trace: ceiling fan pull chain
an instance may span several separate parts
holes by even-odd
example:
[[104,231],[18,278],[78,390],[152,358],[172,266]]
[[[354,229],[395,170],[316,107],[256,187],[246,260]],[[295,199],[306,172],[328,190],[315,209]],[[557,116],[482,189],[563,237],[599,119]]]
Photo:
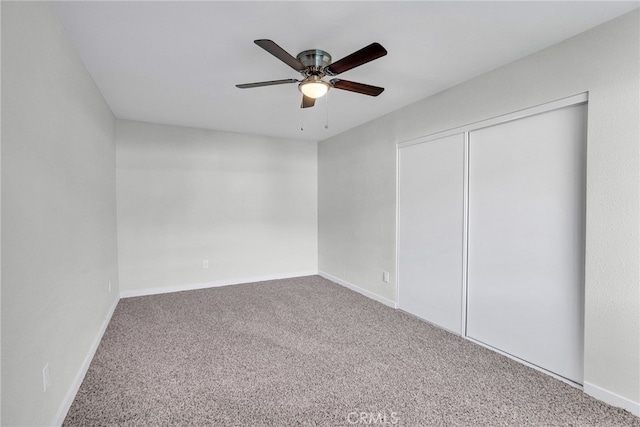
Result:
[[325,129],[328,129],[329,125],[329,93],[327,92],[325,96],[326,114]]
[[304,109],[301,108],[300,111],[300,130],[303,131],[304,131]]

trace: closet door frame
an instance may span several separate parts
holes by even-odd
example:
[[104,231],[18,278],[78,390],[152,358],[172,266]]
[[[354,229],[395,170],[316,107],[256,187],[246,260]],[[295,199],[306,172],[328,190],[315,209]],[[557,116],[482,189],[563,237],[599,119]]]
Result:
[[[519,362],[525,365],[554,377],[581,390],[583,386],[550,371],[476,340],[467,335],[467,303],[468,281],[469,191],[469,133],[476,130],[536,115],[566,107],[579,105],[588,103],[588,92],[582,93],[503,115],[405,141],[401,141],[396,144],[396,273],[399,277],[399,229],[400,207],[399,203],[400,181],[400,149],[412,145],[419,144],[458,134],[464,133],[464,150],[463,203],[464,208],[463,231],[463,273],[462,294],[461,337]],[[395,292],[397,309],[397,298],[401,284],[400,280],[396,280],[396,287]]]

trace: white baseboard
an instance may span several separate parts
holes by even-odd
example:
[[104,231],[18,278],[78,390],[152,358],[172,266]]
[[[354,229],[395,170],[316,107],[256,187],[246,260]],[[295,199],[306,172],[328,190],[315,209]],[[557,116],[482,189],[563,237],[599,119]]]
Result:
[[137,290],[123,291],[119,294],[121,298],[127,298],[141,296],[152,295],[176,292],[202,289],[225,286],[274,280],[317,275],[318,271],[305,271],[301,272],[287,273],[280,274],[261,276],[246,277],[233,279],[228,279],[211,282],[195,284],[188,284],[164,287],[156,288],[149,288]]
[[317,274],[326,279],[341,285],[352,290],[361,294],[369,298],[377,301],[392,308],[396,308],[396,302],[369,291],[336,277],[324,272],[320,271]]
[[51,425],[56,426],[61,426],[70,408],[81,385],[87,372],[113,314],[120,298],[116,298],[109,310],[104,320],[100,330],[93,342],[82,364],[65,396],[63,401],[57,412]]
[[635,415],[640,417],[640,402],[635,402],[629,399],[616,394],[586,381],[584,381],[583,388],[584,392],[589,395],[610,405],[622,408],[630,412]]

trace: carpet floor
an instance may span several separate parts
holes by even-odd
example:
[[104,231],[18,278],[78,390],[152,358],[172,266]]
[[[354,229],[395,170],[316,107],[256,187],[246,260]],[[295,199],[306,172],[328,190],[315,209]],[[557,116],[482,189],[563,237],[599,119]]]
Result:
[[64,422],[64,426],[335,426],[629,426],[640,427],[640,418],[596,400],[573,387],[494,352],[316,276],[124,299],[120,301],[82,384]]

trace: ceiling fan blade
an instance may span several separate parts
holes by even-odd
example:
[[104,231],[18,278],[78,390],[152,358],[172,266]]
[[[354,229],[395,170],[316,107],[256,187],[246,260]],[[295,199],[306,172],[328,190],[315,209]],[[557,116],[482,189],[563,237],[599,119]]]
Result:
[[313,107],[315,103],[315,98],[312,98],[305,95],[303,95],[302,103],[301,104],[301,108],[306,108]]
[[375,42],[329,65],[326,70],[332,75],[337,75],[351,69],[381,57],[387,54],[386,49],[378,43]]
[[299,60],[291,55],[278,45],[271,40],[265,39],[254,40],[254,43],[261,47],[271,54],[285,63],[295,70],[301,72],[305,70],[306,68]]
[[235,86],[242,89],[249,88],[275,85],[293,83],[298,83],[299,81],[295,79],[284,79],[282,80],[277,80],[260,82],[244,84],[239,84]]
[[332,79],[330,82],[333,87],[337,89],[340,89],[354,92],[372,96],[377,96],[383,92],[384,88],[355,82],[338,79]]

